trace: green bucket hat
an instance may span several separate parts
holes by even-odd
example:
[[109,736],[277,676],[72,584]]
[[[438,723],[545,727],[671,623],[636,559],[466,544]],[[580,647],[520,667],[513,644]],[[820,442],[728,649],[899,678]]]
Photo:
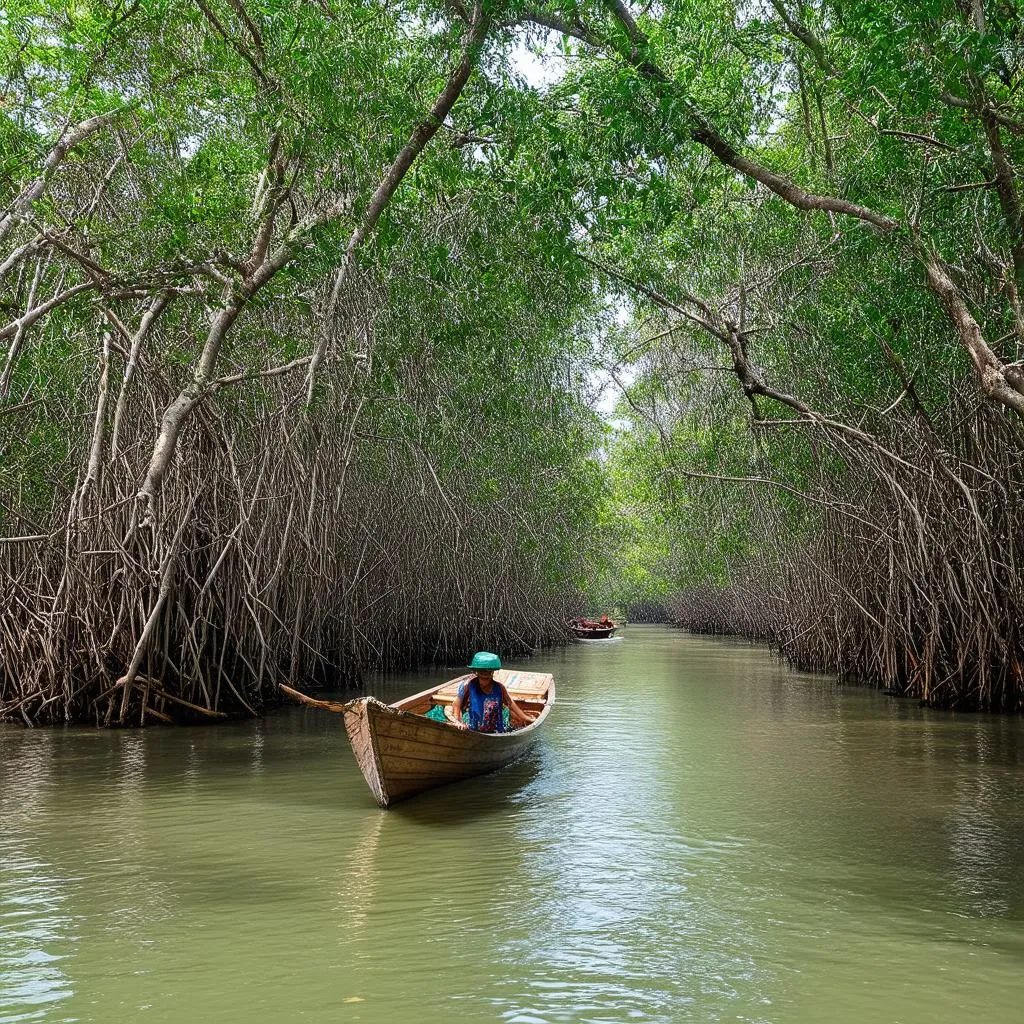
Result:
[[472,669],[497,670],[501,668],[501,660],[497,655],[489,652],[481,651],[476,653],[468,667]]

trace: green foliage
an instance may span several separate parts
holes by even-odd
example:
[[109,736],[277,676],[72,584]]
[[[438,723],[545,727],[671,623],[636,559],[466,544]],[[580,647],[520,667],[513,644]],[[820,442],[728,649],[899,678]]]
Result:
[[[794,407],[768,397],[744,398],[726,342],[684,318],[708,319],[691,296],[747,332],[747,357],[762,381],[817,413],[883,439],[928,421],[938,446],[956,446],[955,412],[964,390],[977,387],[960,340],[925,283],[921,254],[937,254],[949,265],[985,335],[1008,361],[1021,358],[1020,311],[1014,311],[1014,245],[1024,254],[1024,237],[994,185],[992,140],[980,112],[986,103],[1004,119],[998,140],[1014,168],[1024,160],[1019,92],[1024,63],[1019,4],[985,4],[986,28],[980,32],[967,5],[951,3],[784,3],[790,25],[768,4],[759,13],[737,4],[671,4],[638,19],[652,60],[672,82],[662,89],[626,62],[584,48],[557,89],[557,144],[566,152],[581,214],[575,230],[608,273],[601,280],[628,305],[630,321],[608,362],[633,365],[607,467],[612,494],[607,530],[616,555],[608,587],[622,587],[622,603],[726,579],[749,558],[797,546],[821,527],[823,509],[853,496],[870,504],[863,463],[878,452],[863,440],[850,447],[829,427],[822,437]],[[697,117],[705,117],[738,151],[811,192],[848,198],[898,220],[902,226],[888,238],[849,217],[798,213],[790,204],[710,157],[692,138]],[[620,53],[634,45],[619,31]],[[810,42],[791,30],[801,22]]]
[[[38,513],[74,481],[94,404],[99,341],[119,319],[128,335],[113,331],[115,372],[147,302],[169,289],[175,296],[145,352],[143,389],[155,414],[193,379],[215,312],[246,286],[270,194],[280,202],[269,239],[291,249],[275,278],[246,298],[214,367],[239,383],[204,396],[212,412],[244,426],[282,400],[263,374],[307,357],[330,335],[330,375],[314,388],[313,410],[358,408],[357,466],[367,480],[391,480],[398,465],[414,486],[435,487],[477,523],[494,517],[495,543],[523,553],[544,585],[632,602],[725,576],[739,560],[816,530],[819,489],[853,486],[860,454],[824,444],[795,405],[763,394],[744,397],[722,325],[744,330],[748,359],[764,383],[822,417],[885,434],[887,410],[897,407],[940,423],[972,370],[921,274],[925,254],[945,260],[983,330],[1009,362],[1019,359],[1021,226],[994,181],[991,117],[1011,171],[1024,161],[1019,100],[1022,57],[1019,4],[986,4],[983,28],[952,1],[793,3],[759,5],[691,0],[645,8],[633,30],[601,2],[488,3],[491,30],[460,98],[360,244],[339,310],[328,310],[331,284],[384,176],[463,57],[459,4],[278,0],[190,3],[11,0],[0,17],[0,208],[14,203],[68,126],[119,109],[115,125],[76,146],[18,229],[18,244],[30,244],[40,223],[67,232],[64,245],[2,279],[5,315],[23,310],[37,265],[44,295],[99,274],[102,282],[33,327],[13,367],[10,394],[41,401],[4,461],[0,488]],[[809,192],[859,203],[900,222],[889,235],[841,214],[804,213],[720,157],[724,146]],[[537,24],[569,27],[548,40],[566,57],[561,78],[544,90],[525,82],[512,56],[518,43],[547,36]],[[592,377],[614,373],[630,380],[611,430],[589,401]],[[304,234],[299,227],[335,203],[338,212]],[[53,408],[76,429],[52,430]],[[767,506],[750,488],[773,486]]]

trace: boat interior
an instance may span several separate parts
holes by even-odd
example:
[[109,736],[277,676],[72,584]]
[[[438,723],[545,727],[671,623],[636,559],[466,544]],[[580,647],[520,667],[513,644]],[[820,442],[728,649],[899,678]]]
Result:
[[[553,680],[551,674],[503,669],[495,672],[495,679],[504,685],[512,698],[525,711],[538,714],[546,707]],[[413,695],[391,705],[395,709],[422,715],[428,713],[433,707],[450,705],[454,701],[460,686],[472,677],[474,673],[466,673],[445,683]]]

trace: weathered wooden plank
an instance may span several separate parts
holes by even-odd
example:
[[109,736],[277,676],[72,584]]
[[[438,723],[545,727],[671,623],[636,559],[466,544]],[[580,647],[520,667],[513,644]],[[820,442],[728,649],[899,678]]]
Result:
[[431,756],[429,751],[421,750],[402,750],[381,748],[381,760],[388,772],[393,767],[413,769],[424,771],[443,771],[460,769],[479,770],[493,764],[500,764],[510,756],[514,756],[518,750],[504,750],[500,756],[492,756],[486,759],[472,753],[461,756],[457,754],[445,757]]
[[[538,729],[546,719],[554,702],[555,692],[553,677],[546,673],[518,673],[502,672],[495,675],[522,676],[524,685],[547,698],[545,703],[534,700],[541,708],[538,718],[528,726],[507,734],[481,734],[405,712],[406,708],[423,706],[443,688],[454,693],[465,676],[387,706],[371,697],[346,704],[344,714],[345,729],[358,764],[378,803],[385,807],[434,786],[494,770],[519,757],[536,737]],[[532,694],[524,693],[523,700],[529,700]]]

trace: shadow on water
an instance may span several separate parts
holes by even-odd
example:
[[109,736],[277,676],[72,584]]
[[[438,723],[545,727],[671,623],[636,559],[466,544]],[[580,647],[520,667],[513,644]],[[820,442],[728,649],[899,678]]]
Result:
[[523,792],[533,784],[541,772],[544,761],[541,746],[534,746],[515,762],[489,774],[448,784],[414,797],[389,809],[387,813],[414,825],[432,828],[448,828],[455,824],[504,815],[523,801]]

